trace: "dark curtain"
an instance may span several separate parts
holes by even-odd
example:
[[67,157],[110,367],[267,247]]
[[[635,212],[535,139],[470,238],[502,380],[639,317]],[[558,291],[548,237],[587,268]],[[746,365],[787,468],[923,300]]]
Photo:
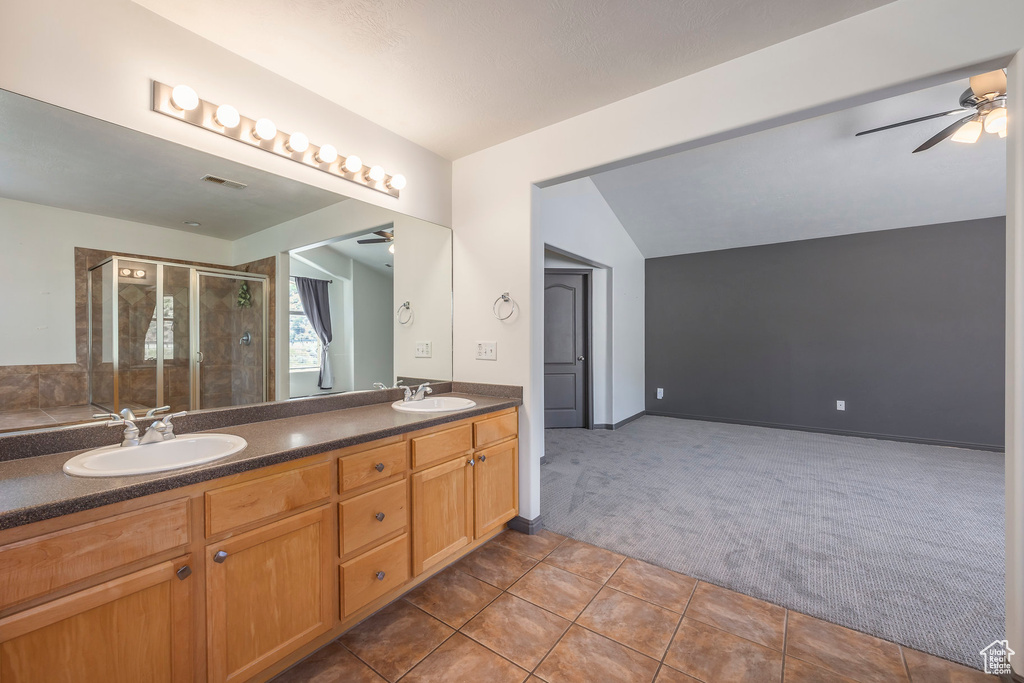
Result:
[[318,387],[325,390],[333,388],[333,376],[330,366],[328,350],[333,337],[329,302],[328,281],[302,277],[295,277],[296,286],[304,312],[309,319],[321,343],[320,373],[318,380]]

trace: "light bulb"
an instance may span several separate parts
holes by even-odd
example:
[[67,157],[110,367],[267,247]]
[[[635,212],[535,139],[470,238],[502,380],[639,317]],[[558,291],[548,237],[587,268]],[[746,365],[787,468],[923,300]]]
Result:
[[257,120],[253,130],[253,136],[259,140],[273,140],[277,134],[277,129],[275,124],[270,119],[262,118]]
[[367,180],[374,182],[379,182],[385,178],[385,172],[383,167],[379,165],[374,165],[367,171],[365,176]]
[[134,276],[137,278],[143,278],[147,275],[146,274],[145,270],[138,269],[140,270],[134,270]]
[[309,140],[307,136],[299,131],[290,135],[286,146],[291,151],[297,153],[303,153],[309,148]]
[[316,161],[320,163],[331,164],[337,159],[338,153],[335,147],[329,144],[321,146],[315,157]]
[[980,137],[983,127],[981,122],[977,120],[971,120],[961,126],[952,137],[952,141],[963,143],[975,143]]
[[172,105],[178,109],[184,111],[190,111],[196,109],[199,103],[199,99],[197,93],[190,87],[186,85],[177,85],[172,89],[171,98]]
[[405,176],[400,174],[394,174],[389,180],[387,184],[392,189],[400,191],[400,190],[404,189],[407,183]]
[[219,106],[216,111],[214,121],[225,128],[233,128],[239,125],[240,121],[240,115],[236,108],[227,104]]
[[996,134],[1006,130],[1007,124],[1007,110],[1003,107],[998,107],[988,112],[985,117],[984,128],[986,132]]
[[390,254],[394,254],[395,252],[395,246],[393,242],[389,245],[389,246],[388,250]]
[[120,268],[119,271],[120,275],[126,277],[131,276],[132,272],[133,271],[129,268]]
[[344,163],[344,170],[349,173],[355,173],[362,169],[362,161],[357,155],[352,155],[347,157]]

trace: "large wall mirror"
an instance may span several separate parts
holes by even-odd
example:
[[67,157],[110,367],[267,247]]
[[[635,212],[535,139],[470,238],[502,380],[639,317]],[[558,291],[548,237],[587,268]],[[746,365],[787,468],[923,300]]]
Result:
[[136,415],[160,406],[189,411],[370,389],[398,384],[452,379],[452,243],[449,229],[0,89],[0,310],[0,432],[46,428],[89,420],[94,414],[132,410]]

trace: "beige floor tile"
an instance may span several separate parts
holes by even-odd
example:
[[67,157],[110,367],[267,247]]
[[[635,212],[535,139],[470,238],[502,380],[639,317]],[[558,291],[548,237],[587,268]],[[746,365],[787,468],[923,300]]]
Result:
[[462,628],[461,632],[518,665],[528,670],[533,670],[568,628],[571,622],[515,596],[505,593],[491,604]]
[[536,675],[549,683],[593,683],[597,682],[634,683],[651,683],[658,669],[657,661],[577,625],[573,625],[535,671]]
[[681,613],[686,607],[697,581],[687,576],[628,557],[606,584],[610,587],[656,604],[662,607]]
[[701,582],[697,586],[684,615],[759,644],[781,651],[784,643],[786,612],[784,608],[764,601],[706,583]]
[[530,674],[460,633],[456,633],[420,663],[402,679],[402,683],[482,683],[522,683]]
[[591,581],[567,571],[542,562],[536,566],[509,589],[510,593],[529,601],[569,620],[574,620],[599,591],[601,587],[599,583]]
[[334,641],[274,679],[274,683],[385,683],[383,679],[350,652],[338,641]]
[[899,646],[868,635],[798,613],[789,612],[785,654],[853,679],[861,683],[906,683],[907,677]]
[[577,619],[578,624],[659,660],[663,657],[681,618],[679,614],[615,590],[605,586]]
[[604,584],[614,573],[626,557],[592,545],[571,539],[567,539],[545,558],[546,562],[596,582]]
[[782,653],[700,622],[684,617],[663,663],[707,683],[781,683],[783,658]]
[[997,676],[985,674],[981,671],[969,668],[931,655],[907,648],[902,648],[912,683],[995,683],[999,680]]
[[786,656],[784,664],[784,683],[857,683],[851,679],[828,670],[807,663],[792,657]]
[[452,629],[404,600],[398,600],[384,608],[342,636],[340,641],[360,659],[393,683],[406,673],[453,633]]
[[512,530],[508,530],[495,538],[493,542],[539,560],[543,559],[561,543],[565,540],[565,537],[547,530],[541,530],[535,534],[525,534]]
[[487,544],[464,558],[455,565],[456,568],[503,590],[510,586],[538,562],[534,559],[524,554],[493,544]]
[[685,674],[663,665],[660,670],[655,680],[655,683],[701,683],[701,682]]
[[449,567],[404,596],[406,600],[452,627],[457,629],[461,627],[501,593],[499,589],[464,572]]

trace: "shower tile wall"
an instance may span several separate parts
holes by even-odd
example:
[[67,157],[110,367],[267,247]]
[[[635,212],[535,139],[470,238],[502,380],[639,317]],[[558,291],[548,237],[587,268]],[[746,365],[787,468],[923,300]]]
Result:
[[[203,279],[200,288],[200,333],[203,358],[200,373],[200,408],[222,407],[263,401],[262,339],[262,293],[257,282],[248,283],[252,294],[251,305],[246,307],[239,306],[238,299],[241,281],[227,278],[209,277]],[[246,331],[250,333],[251,343],[247,346],[238,342]]]

